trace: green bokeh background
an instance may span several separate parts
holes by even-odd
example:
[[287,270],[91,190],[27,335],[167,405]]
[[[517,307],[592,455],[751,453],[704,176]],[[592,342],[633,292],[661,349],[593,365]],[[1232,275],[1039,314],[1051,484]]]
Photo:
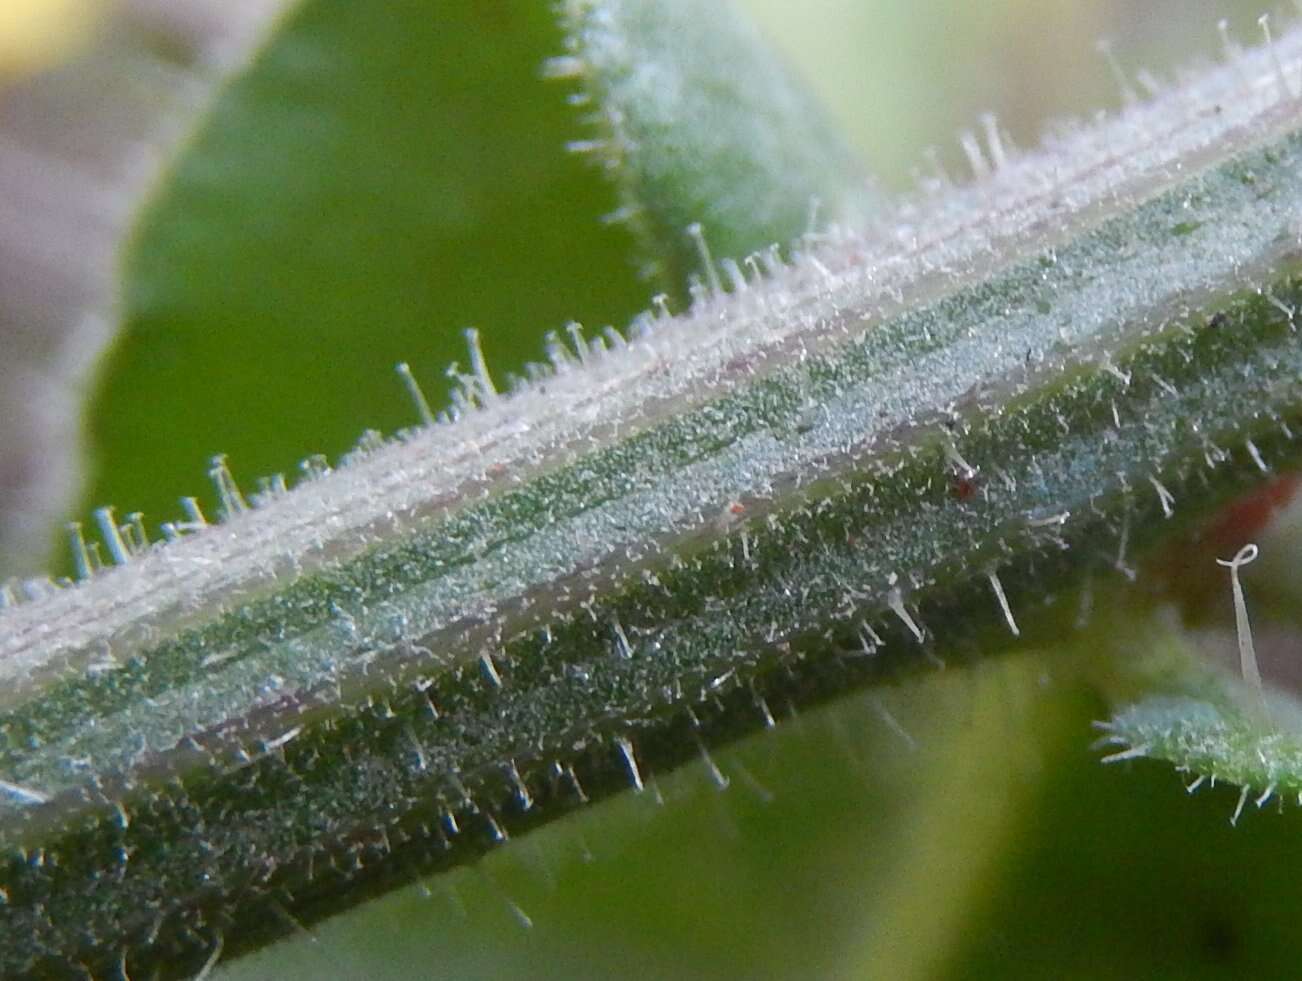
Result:
[[[1229,828],[1236,793],[1220,790],[1187,797],[1170,768],[1141,764],[1099,767],[1088,723],[1108,712],[1067,648],[1010,658],[988,668],[849,699],[716,754],[731,785],[720,791],[703,765],[655,776],[659,794],[623,796],[502,848],[479,865],[377,901],[222,971],[227,978],[360,977],[557,977],[1210,978],[1291,976],[1302,952],[1295,870],[1302,869],[1302,816],[1269,809]],[[244,486],[320,451],[336,457],[368,426],[389,432],[416,419],[391,368],[409,360],[435,403],[443,398],[442,367],[464,357],[461,327],[481,326],[490,363],[500,375],[539,355],[541,334],[575,318],[595,327],[626,322],[653,289],[636,278],[630,236],[599,220],[616,202],[600,176],[562,147],[585,131],[561,84],[539,81],[541,59],[562,50],[546,4],[521,0],[306,0],[198,130],[146,211],[123,258],[125,326],[87,416],[95,452],[90,504],[110,502],[161,521],[176,516],[176,498],[202,490],[208,457],[225,451]],[[899,190],[929,144],[959,173],[954,131],[993,110],[1021,145],[1031,145],[1045,117],[1117,105],[1118,91],[1092,43],[1110,35],[1124,65],[1161,68],[1217,52],[1216,18],[1228,15],[1241,38],[1255,37],[1254,3],[897,0],[748,1],[763,26],[822,96],[886,187]]]

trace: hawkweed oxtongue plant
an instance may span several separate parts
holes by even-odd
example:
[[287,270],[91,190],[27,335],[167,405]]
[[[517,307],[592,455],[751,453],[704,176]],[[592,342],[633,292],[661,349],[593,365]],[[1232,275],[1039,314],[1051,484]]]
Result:
[[[451,409],[390,441],[369,436],[336,470],[320,465],[298,486],[245,497],[220,458],[211,471],[222,507],[209,523],[196,505],[153,546],[137,524],[100,511],[101,549],[115,566],[98,572],[80,530],[73,537],[83,582],[8,586],[0,624],[1,971],[10,976],[68,966],[193,971],[412,878],[473,859],[511,836],[613,792],[650,790],[652,775],[844,690],[996,651],[1018,636],[1051,635],[1079,618],[1078,583],[1127,584],[1147,550],[1302,455],[1302,348],[1295,323],[1302,287],[1302,35],[1292,33],[1094,123],[1053,133],[1038,151],[1013,154],[995,122],[963,144],[977,179],[960,187],[941,174],[867,223],[820,225],[791,244],[716,264],[702,247],[701,285],[689,310],[673,316],[663,304],[622,333],[569,331],[530,381],[500,389],[475,346]],[[1282,712],[1260,713],[1211,668],[1189,669],[1199,691],[1119,713],[1112,734],[1131,748],[1211,773],[1227,749],[1293,739]],[[617,4],[581,6],[568,69],[600,96],[607,81],[580,25],[624,9]],[[1202,756],[1187,747],[1221,705],[1241,728]],[[668,152],[644,134],[620,154]],[[643,96],[619,109],[629,132]],[[1225,770],[1227,777],[1264,788],[1256,773]]]

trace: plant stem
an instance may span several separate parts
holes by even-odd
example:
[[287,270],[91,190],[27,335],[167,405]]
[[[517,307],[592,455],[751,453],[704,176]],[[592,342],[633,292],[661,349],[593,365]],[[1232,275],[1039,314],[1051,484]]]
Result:
[[[360,452],[348,465],[248,510],[222,470],[227,520],[161,548],[130,547],[125,564],[0,616],[0,753],[4,974],[54,970],[77,961],[177,973],[198,968],[213,949],[244,951],[285,931],[281,910],[306,923],[396,884],[475,857],[505,838],[618,789],[653,790],[653,775],[804,705],[908,670],[989,651],[1001,635],[1057,629],[1037,611],[1090,573],[1131,576],[1138,549],[1302,454],[1302,351],[1293,317],[1302,299],[1298,219],[1302,196],[1302,108],[1262,51],[1032,155],[1002,164],[986,181],[905,204],[876,232],[821,235],[792,266],[611,342],[618,352],[576,337],[551,376],[507,397],[473,377],[463,393],[480,411]],[[1296,35],[1276,43],[1297,64]]]

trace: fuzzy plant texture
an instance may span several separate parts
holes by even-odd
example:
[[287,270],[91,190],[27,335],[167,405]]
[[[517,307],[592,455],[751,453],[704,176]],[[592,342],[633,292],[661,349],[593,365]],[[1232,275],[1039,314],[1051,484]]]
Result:
[[[0,974],[7,976],[315,976],[362,956],[366,975],[614,974],[705,976],[717,973],[908,977],[1071,974],[1226,976],[1282,971],[1302,946],[1286,914],[1301,857],[1302,723],[1298,577],[1302,520],[1289,505],[1302,444],[1302,32],[1264,16],[1254,47],[1225,38],[1219,61],[1169,81],[1125,70],[1106,46],[1122,107],[1052,129],[1027,152],[988,114],[902,196],[877,190],[845,136],[737,7],[707,0],[567,0],[561,5],[302,1],[260,18],[257,45],[228,60],[136,206],[117,254],[116,337],[88,411],[99,467],[87,519],[68,522],[62,572],[14,575],[0,593]],[[310,457],[287,479],[281,430],[331,433],[360,421],[347,406],[383,404],[352,361],[377,355],[399,365],[390,409],[345,453]],[[131,460],[165,455],[209,474],[210,490],[171,506]],[[486,326],[437,332],[451,366],[439,391],[403,345],[430,352],[432,323]],[[491,324],[548,325],[541,363],[526,363]],[[520,270],[512,292],[485,278],[488,264]],[[239,377],[220,377],[221,350],[239,352]],[[314,395],[279,380],[303,368]],[[556,219],[565,208],[584,218],[584,235]]]

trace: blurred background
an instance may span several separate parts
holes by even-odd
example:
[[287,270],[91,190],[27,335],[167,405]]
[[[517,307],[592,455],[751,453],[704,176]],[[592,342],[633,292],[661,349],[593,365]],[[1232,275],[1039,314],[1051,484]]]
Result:
[[[387,433],[416,421],[392,368],[408,360],[436,403],[446,389],[443,367],[464,357],[461,327],[480,326],[494,371],[518,370],[565,321],[625,324],[652,292],[636,275],[629,234],[600,220],[616,203],[599,174],[563,149],[583,129],[558,84],[539,81],[541,60],[562,50],[546,4],[514,0],[303,0],[289,8],[274,0],[5,0],[0,6],[0,576],[69,567],[52,529],[106,501],[156,522],[175,517],[178,496],[203,492],[209,458],[223,451],[246,489],[318,451],[337,458],[368,425]],[[1108,714],[1076,647],[1148,643],[1123,615],[1103,613],[1092,637],[844,701],[717,754],[730,786],[720,791],[703,765],[656,777],[657,792],[619,798],[507,846],[479,865],[369,904],[221,972],[224,977],[571,977],[1194,978],[1294,976],[1302,954],[1296,869],[1302,869],[1302,819],[1268,808],[1230,829],[1234,790],[1186,795],[1168,766],[1099,766],[1088,723]],[[1244,43],[1257,40],[1260,1],[1071,0],[747,0],[742,4],[819,94],[885,189],[906,191],[927,146],[961,173],[955,132],[993,111],[1020,146],[1032,146],[1047,119],[1116,108],[1122,93],[1095,44],[1106,39],[1129,78],[1220,57],[1219,18]]]

